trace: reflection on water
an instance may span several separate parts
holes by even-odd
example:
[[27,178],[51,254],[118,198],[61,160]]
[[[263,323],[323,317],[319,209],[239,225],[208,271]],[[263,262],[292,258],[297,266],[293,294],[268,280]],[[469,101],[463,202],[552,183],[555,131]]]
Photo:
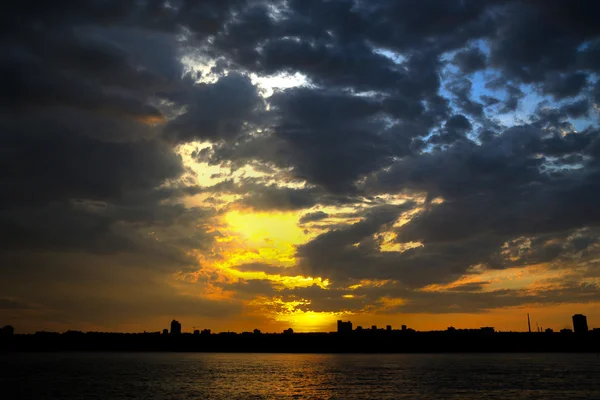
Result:
[[64,354],[22,354],[1,356],[0,398],[7,399],[307,399],[531,399],[600,399],[600,358],[596,355],[539,354],[509,355],[339,355],[249,354]]

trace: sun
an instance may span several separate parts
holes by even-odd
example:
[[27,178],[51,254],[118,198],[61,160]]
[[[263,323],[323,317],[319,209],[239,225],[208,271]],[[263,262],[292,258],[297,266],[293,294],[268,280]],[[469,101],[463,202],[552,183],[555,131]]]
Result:
[[293,266],[296,262],[296,245],[304,243],[311,237],[297,226],[298,217],[297,213],[261,213],[233,211],[225,215],[224,220],[226,227],[225,234],[229,243],[229,260],[239,263],[250,262],[259,262],[284,266]]
[[229,268],[237,265],[253,263],[259,263],[281,268],[296,266],[296,246],[310,240],[311,236],[297,225],[299,214],[292,212],[275,212],[269,213],[235,210],[229,212],[223,216],[219,230],[220,236],[217,240],[217,246],[214,252],[221,257],[213,262],[218,268],[236,276],[246,279],[251,278],[256,279],[263,274],[239,273]]
[[282,314],[277,316],[276,319],[282,322],[286,322],[298,332],[305,332],[326,331],[333,328],[336,320],[341,317],[337,314],[332,312],[320,312],[295,310],[295,312],[288,314]]
[[260,213],[252,212],[232,211],[225,215],[225,221],[231,229],[247,241],[256,244],[275,242],[283,244],[300,244],[306,242],[309,238],[297,224],[299,216],[294,212],[280,212]]

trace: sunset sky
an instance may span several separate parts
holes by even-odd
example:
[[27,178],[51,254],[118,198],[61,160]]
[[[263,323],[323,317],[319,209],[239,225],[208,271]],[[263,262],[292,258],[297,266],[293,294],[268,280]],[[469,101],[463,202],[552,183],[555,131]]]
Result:
[[332,331],[338,319],[351,320],[354,325],[406,325],[418,330],[493,326],[499,330],[527,330],[527,312],[534,325],[556,329],[570,327],[573,313],[586,313],[590,328],[600,327],[600,30],[598,1],[364,0],[142,0],[40,1],[11,1],[3,7],[0,76],[0,325],[13,324],[17,332],[81,330],[133,332],[162,330],[177,318],[185,331],[208,328],[214,331]]

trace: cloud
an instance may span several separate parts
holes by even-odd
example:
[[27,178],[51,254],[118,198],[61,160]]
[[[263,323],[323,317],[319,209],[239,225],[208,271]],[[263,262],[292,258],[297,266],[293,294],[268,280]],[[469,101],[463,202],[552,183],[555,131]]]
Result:
[[552,75],[547,78],[543,89],[545,93],[552,94],[555,98],[559,99],[577,96],[586,85],[587,83],[587,74],[580,72],[574,72],[564,75]]
[[[267,274],[274,275],[287,275],[285,267],[270,265],[262,263],[250,263],[246,264],[242,264],[230,267],[233,269],[242,272],[263,272]],[[247,282],[243,283],[247,285]]]
[[453,59],[453,63],[457,65],[463,73],[471,73],[475,72],[479,70],[485,69],[487,60],[487,55],[477,48],[471,48],[466,50],[458,52]]
[[235,73],[231,73],[218,79],[214,84],[200,83],[195,84],[187,94],[179,93],[177,100],[187,105],[185,112],[169,122],[166,128],[168,138],[176,142],[188,142],[196,140],[208,140],[213,141],[233,139],[254,127],[264,109],[264,104],[256,86],[254,86],[248,76]]
[[322,211],[315,211],[317,212],[308,213],[302,216],[299,221],[300,224],[303,224],[311,222],[319,221],[323,219],[327,218],[330,216],[328,214]]
[[[298,302],[298,310],[330,312],[475,312],[534,303],[547,305],[597,300],[599,203],[600,133],[598,126],[600,38],[596,2],[465,1],[283,1],[233,0],[128,2],[105,0],[73,4],[10,4],[0,18],[5,39],[0,46],[0,267],[3,313],[33,304],[27,315],[47,321],[75,320],[107,325],[109,309],[118,309],[118,322],[140,315],[158,319],[179,311],[192,319],[218,320],[221,315],[240,316],[250,303],[270,300],[276,312],[290,311],[284,301]],[[222,216],[235,209],[264,214],[283,211],[310,228],[302,242],[252,248],[254,264],[241,263],[227,243],[241,243]],[[547,271],[573,272],[559,282],[550,282],[534,296],[525,289],[495,287],[485,273],[542,267]],[[326,278],[329,286],[281,285],[259,279],[233,279],[261,272],[300,279]],[[292,266],[284,269],[264,261],[283,258]],[[431,285],[450,288],[431,292]]]

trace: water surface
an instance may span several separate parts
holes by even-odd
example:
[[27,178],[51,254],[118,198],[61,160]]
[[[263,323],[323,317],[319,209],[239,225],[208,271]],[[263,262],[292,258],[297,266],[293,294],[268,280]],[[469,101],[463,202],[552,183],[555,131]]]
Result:
[[0,382],[2,399],[243,399],[513,399],[600,399],[600,357],[595,354],[436,354],[363,355],[281,354],[115,353],[56,353],[52,354],[17,354],[0,356],[1,367]]

